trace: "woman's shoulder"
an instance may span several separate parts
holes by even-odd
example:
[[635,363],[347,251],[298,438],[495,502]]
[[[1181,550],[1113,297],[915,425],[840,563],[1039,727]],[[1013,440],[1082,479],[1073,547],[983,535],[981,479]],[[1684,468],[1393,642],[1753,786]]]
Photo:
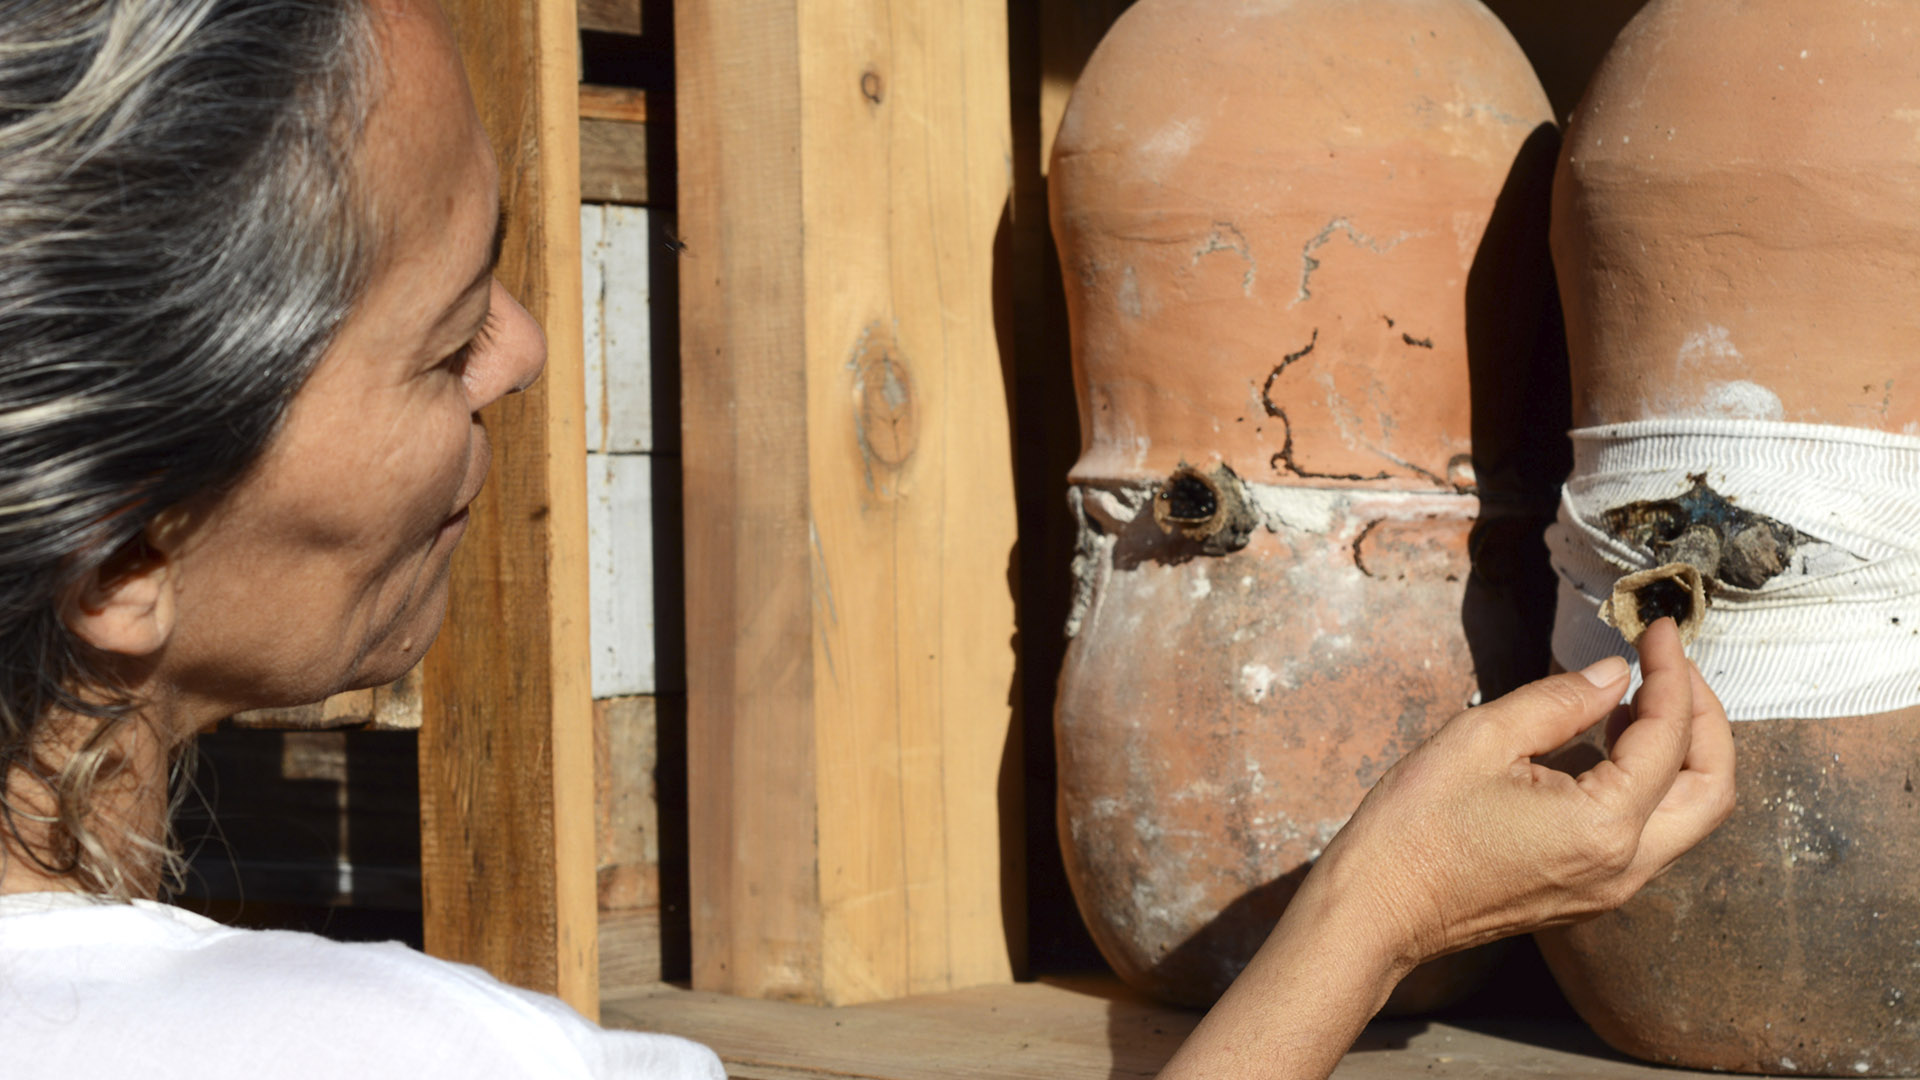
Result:
[[411,1077],[420,1070],[479,1077],[722,1077],[717,1060],[704,1047],[668,1036],[604,1031],[552,997],[505,985],[477,968],[431,958],[398,943],[341,943],[305,933],[232,929],[167,905],[58,902],[41,905],[0,897],[0,1037],[11,1047],[36,1047],[24,1060],[45,1062],[47,1076],[86,1077],[137,1064],[144,1075],[156,1076],[150,1046],[187,1040],[201,1051],[192,1059],[158,1063],[197,1078],[232,1075]]

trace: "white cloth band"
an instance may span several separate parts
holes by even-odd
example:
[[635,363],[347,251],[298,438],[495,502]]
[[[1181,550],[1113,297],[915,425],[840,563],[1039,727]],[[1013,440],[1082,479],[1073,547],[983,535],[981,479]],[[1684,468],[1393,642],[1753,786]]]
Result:
[[1920,438],[1835,426],[1744,420],[1658,420],[1573,430],[1574,466],[1547,541],[1560,584],[1553,639],[1554,658],[1574,671],[1612,654],[1635,660],[1633,649],[1596,615],[1618,576],[1655,565],[1654,554],[1609,534],[1601,522],[1606,510],[1637,502],[1673,499],[1689,489],[1696,475],[1740,508],[1775,519],[1825,543],[1802,546],[1784,572],[1753,591],[1721,584],[1689,653],[1735,720],[1842,717],[1882,713],[1920,704]]

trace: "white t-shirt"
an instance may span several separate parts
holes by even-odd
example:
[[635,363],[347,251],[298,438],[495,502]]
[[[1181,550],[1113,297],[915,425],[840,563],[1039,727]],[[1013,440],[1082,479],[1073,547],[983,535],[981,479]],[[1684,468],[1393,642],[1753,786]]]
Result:
[[11,1080],[125,1078],[148,1080],[425,1080],[429,1078],[726,1080],[713,1052],[680,1037],[601,1030],[555,998],[507,986],[477,968],[436,960],[397,944],[345,944],[297,932],[237,930],[159,903],[106,904],[75,895],[42,893],[0,897],[0,1074]]

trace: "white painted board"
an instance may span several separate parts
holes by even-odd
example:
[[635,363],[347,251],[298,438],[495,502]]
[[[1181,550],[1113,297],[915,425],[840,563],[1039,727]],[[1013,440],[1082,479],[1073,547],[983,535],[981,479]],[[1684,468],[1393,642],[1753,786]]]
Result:
[[655,450],[652,416],[650,237],[650,209],[643,207],[589,204],[582,207],[584,321],[586,325],[588,447],[590,451],[640,453]]
[[597,204],[582,204],[580,217],[581,229],[583,316],[585,372],[585,411],[588,451],[592,452],[605,450],[605,360],[602,310],[604,305],[604,207]]
[[594,698],[656,693],[657,689],[654,607],[653,506],[651,483],[652,458],[646,454],[587,454],[590,603],[591,685]]

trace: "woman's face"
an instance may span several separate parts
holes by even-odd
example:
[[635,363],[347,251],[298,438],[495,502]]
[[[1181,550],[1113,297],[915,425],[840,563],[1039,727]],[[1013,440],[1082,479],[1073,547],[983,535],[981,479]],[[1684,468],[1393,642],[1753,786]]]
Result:
[[358,164],[379,224],[378,259],[369,286],[256,468],[189,530],[170,558],[177,619],[158,670],[174,691],[221,710],[313,700],[339,690],[390,681],[413,665],[434,637],[445,613],[450,556],[466,525],[465,508],[482,486],[491,453],[477,410],[534,380],[545,360],[541,330],[492,277],[499,217],[496,169],[443,18],[431,0],[379,0],[377,9],[385,80],[368,120]]

